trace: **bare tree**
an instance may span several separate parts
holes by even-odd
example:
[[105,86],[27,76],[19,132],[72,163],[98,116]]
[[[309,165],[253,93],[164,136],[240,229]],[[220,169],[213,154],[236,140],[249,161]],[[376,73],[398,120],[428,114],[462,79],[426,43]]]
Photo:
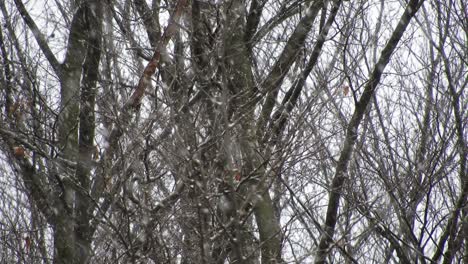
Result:
[[466,5],[460,1],[343,1],[339,0],[271,1],[130,0],[102,1],[89,0],[33,2],[10,0],[0,3],[2,18],[0,39],[1,53],[0,183],[0,208],[1,260],[7,262],[54,263],[348,263],[458,263],[468,258],[467,187],[467,51]]

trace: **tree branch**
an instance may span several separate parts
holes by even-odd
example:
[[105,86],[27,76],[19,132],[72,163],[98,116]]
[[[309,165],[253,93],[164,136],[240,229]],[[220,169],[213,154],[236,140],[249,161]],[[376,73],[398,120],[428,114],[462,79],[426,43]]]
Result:
[[371,99],[380,81],[382,74],[399,42],[411,20],[425,0],[411,0],[408,4],[397,26],[388,42],[382,52],[379,60],[375,66],[365,87],[362,95],[356,106],[354,113],[347,128],[345,142],[337,165],[335,174],[331,184],[329,200],[324,227],[324,233],[321,238],[315,262],[317,264],[324,264],[334,235],[342,189],[346,176],[347,169],[357,137],[357,131],[364,114]]
[[51,65],[56,75],[61,75],[61,65],[56,58],[49,46],[46,39],[39,29],[36,24],[27,11],[22,1],[20,0],[14,0],[15,4],[23,19],[29,28],[32,32],[39,46],[47,59]]
[[275,104],[277,96],[279,92],[279,88],[286,74],[295,60],[301,46],[303,45],[308,34],[311,29],[315,19],[319,11],[323,5],[323,1],[319,0],[312,3],[307,10],[305,16],[302,18],[289,39],[279,58],[262,84],[262,93],[267,93],[257,125],[257,137],[261,139],[264,132],[265,132],[265,128]]
[[[174,36],[178,29],[177,23],[188,3],[188,0],[179,0],[171,17],[162,37],[161,38],[151,59],[146,66],[135,90],[128,100],[122,107],[120,113],[120,121],[123,125],[129,123],[132,115],[131,109],[136,109],[141,103],[145,92],[151,84],[151,76],[155,73],[161,59],[162,53],[165,49],[170,39]],[[108,173],[111,167],[110,165],[114,152],[123,133],[122,127],[115,123],[109,137],[109,146],[106,148],[102,158],[101,164],[102,172],[98,177],[92,188],[92,197],[95,198],[99,195],[101,195],[105,184],[104,185],[105,178],[109,177]]]
[[325,25],[322,30],[315,45],[306,67],[292,86],[286,93],[281,106],[274,114],[270,124],[273,133],[265,133],[262,142],[267,142],[270,137],[276,138],[275,137],[279,136],[285,125],[287,120],[287,118],[294,108],[303,88],[307,78],[317,62],[330,28],[335,19],[337,13],[342,2],[341,0],[335,1]]
[[143,19],[143,23],[145,26],[148,38],[150,42],[151,46],[156,47],[158,40],[160,37],[160,27],[158,19],[159,15],[158,12],[152,11],[144,0],[134,0],[134,4],[139,14],[142,18]]

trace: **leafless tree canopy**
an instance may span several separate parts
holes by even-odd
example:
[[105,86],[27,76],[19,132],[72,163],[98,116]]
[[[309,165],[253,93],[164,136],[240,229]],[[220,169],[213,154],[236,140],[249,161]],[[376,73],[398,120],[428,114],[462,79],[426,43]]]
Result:
[[350,0],[169,0],[5,0],[0,2],[0,263],[247,263],[468,263],[468,3],[461,0]]

